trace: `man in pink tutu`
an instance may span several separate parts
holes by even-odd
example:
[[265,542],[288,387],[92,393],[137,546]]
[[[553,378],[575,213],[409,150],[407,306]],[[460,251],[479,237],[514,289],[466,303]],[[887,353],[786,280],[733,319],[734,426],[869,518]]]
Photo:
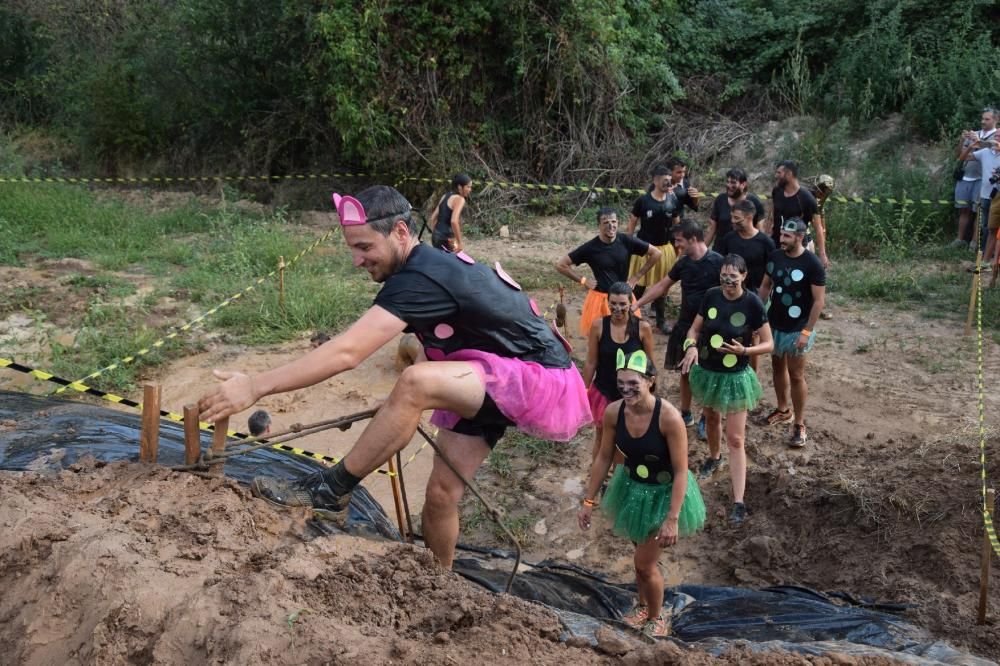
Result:
[[[424,410],[435,409],[432,421],[441,428],[438,444],[463,476],[470,479],[509,425],[541,438],[569,441],[591,418],[584,384],[563,343],[518,285],[498,263],[491,267],[478,263],[464,253],[448,253],[420,244],[409,202],[394,188],[376,185],[353,197],[334,195],[342,229],[356,266],[365,269],[382,287],[373,304],[351,327],[320,347],[283,366],[253,375],[215,370],[222,383],[198,402],[202,418],[210,422],[248,408],[263,396],[308,387],[355,367],[402,332],[414,332],[423,344],[429,361],[406,367],[386,401],[346,457],[334,467],[290,482],[267,478],[255,478],[250,486],[255,495],[277,505],[311,507],[315,514],[343,523],[353,487],[411,441]],[[439,458],[435,458],[423,510],[424,540],[445,567],[451,567],[459,531],[458,504],[465,486]]]

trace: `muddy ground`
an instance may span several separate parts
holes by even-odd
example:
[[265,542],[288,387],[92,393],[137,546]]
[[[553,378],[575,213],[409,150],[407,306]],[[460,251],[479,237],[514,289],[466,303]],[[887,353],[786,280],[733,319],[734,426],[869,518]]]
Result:
[[[349,660],[351,650],[376,654],[374,661],[410,660],[427,651],[431,663],[451,663],[488,650],[523,650],[539,661],[605,659],[605,654],[561,646],[554,640],[552,618],[520,603],[506,601],[503,608],[468,588],[470,617],[455,621],[464,628],[439,642],[431,628],[442,608],[432,605],[401,611],[426,590],[453,590],[461,581],[428,570],[426,554],[400,545],[384,558],[384,546],[352,542],[353,561],[343,546],[301,541],[298,524],[248,501],[244,492],[226,483],[212,495],[218,510],[188,504],[177,486],[206,483],[112,466],[44,481],[5,478],[4,498],[39,506],[27,540],[14,544],[10,526],[27,527],[6,510],[4,536],[4,582],[34,581],[20,602],[42,611],[18,647],[29,662],[67,657],[81,661],[102,656],[106,664],[132,654],[170,661],[208,656],[233,661],[277,662],[287,649],[303,649],[303,661]],[[786,448],[787,430],[749,425],[748,523],[736,529],[726,523],[730,503],[727,467],[701,484],[710,513],[706,530],[665,553],[661,563],[670,584],[685,582],[756,587],[785,583],[916,605],[905,616],[937,637],[985,658],[1000,659],[1000,584],[995,577],[988,625],[975,627],[981,530],[974,343],[961,335],[960,312],[953,319],[927,318],[918,311],[884,304],[846,302],[837,295],[835,264],[828,308],[834,319],[822,322],[809,368],[808,446],[799,452]],[[631,545],[611,536],[600,517],[588,534],[577,530],[575,516],[589,462],[590,432],[538,460],[513,447],[509,469],[482,468],[478,479],[490,498],[523,525],[528,560],[558,557],[627,581],[631,575]],[[312,388],[262,400],[278,426],[307,423],[365,408],[389,392],[396,377],[393,349],[384,349],[356,370]],[[206,337],[207,351],[161,366],[147,376],[164,384],[164,406],[175,411],[212,384],[211,368],[260,370],[293,358],[308,349],[307,334],[301,341],[263,348],[239,347]],[[515,278],[543,274],[561,254],[593,235],[593,229],[561,219],[547,219],[526,235],[510,239],[469,240],[472,257],[501,261]],[[44,586],[74,570],[73,584],[98,599],[124,598],[114,586],[130,586],[145,619],[140,623],[127,607],[94,606],[86,623],[69,586],[47,601]],[[358,585],[341,593],[373,600],[378,581],[399,572],[407,602],[369,608],[338,598],[332,570],[359,572]],[[416,441],[403,454],[411,510],[418,515],[432,456]],[[503,547],[471,501],[465,503],[463,541]],[[32,266],[22,269],[5,268],[3,278],[41,286],[81,267]],[[159,604],[136,586],[148,578],[160,592],[182,585],[208,592],[180,605]],[[315,435],[300,442],[305,449],[339,456],[347,451],[358,433]],[[30,349],[34,341],[16,312],[0,313],[0,335]],[[988,479],[1000,479],[991,415],[1000,407],[996,395],[987,395]],[[572,339],[582,360],[583,347],[575,325],[584,294],[566,280]],[[77,623],[76,653],[56,654],[55,638]],[[377,475],[365,482],[391,514],[391,495],[384,477]],[[55,562],[49,555],[78,538],[77,564]],[[986,341],[986,387],[998,373],[997,346]],[[0,372],[0,387],[34,389],[30,378]],[[46,502],[52,484],[68,483],[68,506]],[[72,335],[72,317],[45,321],[51,335]],[[774,405],[768,359],[761,366],[766,412]],[[695,468],[708,451],[691,433],[690,461]],[[532,293],[545,311],[556,302],[556,291],[550,288]],[[167,553],[156,544],[179,529],[194,536],[170,541]],[[23,618],[5,593],[2,618]],[[662,395],[677,399],[675,377],[667,374]],[[527,626],[520,635],[499,617],[522,618]],[[183,312],[183,304],[166,304],[156,313]],[[206,548],[226,532],[228,547]],[[157,487],[179,504],[166,508]],[[307,607],[314,611],[289,622],[294,612]],[[186,527],[167,516],[191,516]],[[245,413],[231,424],[245,431]],[[401,635],[398,656],[390,632]],[[160,626],[156,640],[143,633]],[[72,293],[61,309],[72,312]],[[154,476],[134,484],[135,474]],[[666,340],[657,336],[658,356]]]

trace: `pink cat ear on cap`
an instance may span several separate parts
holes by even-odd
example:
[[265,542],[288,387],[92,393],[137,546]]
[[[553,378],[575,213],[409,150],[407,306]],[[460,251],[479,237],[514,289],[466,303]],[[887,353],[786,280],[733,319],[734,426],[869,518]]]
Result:
[[362,225],[366,224],[366,215],[363,206],[354,198],[350,196],[342,196],[333,192],[332,199],[337,210],[341,225],[346,226]]

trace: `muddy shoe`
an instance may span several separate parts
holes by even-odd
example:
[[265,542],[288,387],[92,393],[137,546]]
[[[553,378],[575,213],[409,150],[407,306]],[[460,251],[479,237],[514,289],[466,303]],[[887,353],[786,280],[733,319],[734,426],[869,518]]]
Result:
[[641,629],[648,619],[648,608],[644,605],[638,605],[623,616],[622,620],[629,625],[638,629]]
[[734,526],[740,526],[746,521],[748,512],[744,503],[741,502],[734,503],[729,517],[730,523]]
[[682,411],[682,419],[686,427],[691,427],[695,422],[692,415],[690,411]]
[[672,615],[664,608],[656,618],[647,620],[642,626],[642,632],[652,638],[662,638],[670,635],[672,627]]
[[773,425],[792,422],[794,418],[793,411],[790,409],[783,410],[775,409],[769,414],[768,414],[765,420],[766,425]]
[[346,524],[347,512],[350,501],[350,494],[339,496],[334,493],[320,471],[298,479],[282,480],[266,477],[255,477],[251,483],[251,491],[253,495],[279,507],[302,507],[311,508],[316,516],[336,523],[342,527]]
[[704,461],[700,467],[698,476],[703,479],[708,479],[719,469],[720,469],[723,463],[723,459],[721,455],[717,458],[712,458],[710,457]]
[[805,424],[793,424],[792,435],[788,443],[789,447],[794,448],[801,448],[805,446],[807,439]]

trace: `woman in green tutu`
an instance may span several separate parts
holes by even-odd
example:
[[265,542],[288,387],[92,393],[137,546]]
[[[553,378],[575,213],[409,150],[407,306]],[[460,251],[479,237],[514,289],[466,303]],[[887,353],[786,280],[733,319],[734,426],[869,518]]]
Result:
[[[725,257],[720,272],[720,287],[710,289],[703,297],[700,310],[684,343],[685,355],[681,365],[681,373],[688,373],[693,396],[704,406],[710,455],[701,468],[702,476],[710,476],[721,464],[722,415],[726,414],[726,433],[734,503],[730,516],[731,522],[738,525],[745,521],[747,514],[744,498],[747,465],[744,446],[747,412],[755,407],[763,392],[756,375],[749,365],[749,357],[769,353],[773,347],[772,336],[764,307],[758,296],[743,288],[748,273],[746,263],[740,255],[730,254]],[[759,343],[752,345],[755,332],[759,337]]]
[[668,635],[671,621],[662,610],[664,581],[657,565],[661,549],[676,544],[679,534],[692,534],[704,525],[706,514],[705,506],[696,482],[687,467],[687,431],[679,411],[669,403],[655,395],[655,368],[643,350],[637,350],[628,355],[618,351],[617,368],[617,385],[623,399],[612,403],[605,410],[601,445],[593,463],[586,494],[578,518],[581,529],[590,529],[594,498],[607,474],[617,447],[624,459],[614,473],[603,498],[602,507],[613,523],[613,533],[630,539],[636,545],[634,559],[639,597],[638,606],[625,616],[624,620],[653,636]]

